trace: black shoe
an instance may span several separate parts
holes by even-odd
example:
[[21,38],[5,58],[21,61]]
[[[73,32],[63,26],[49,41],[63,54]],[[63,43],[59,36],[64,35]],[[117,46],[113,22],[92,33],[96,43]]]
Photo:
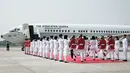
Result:
[[86,61],[86,59],[83,60]]
[[107,60],[110,60],[110,58],[107,58]]
[[57,61],[57,59],[54,60]]
[[82,61],[81,61],[82,63],[84,62]]
[[66,61],[65,61],[65,63],[70,63]]
[[55,60],[52,58],[50,58],[50,60]]
[[122,60],[126,62],[128,60]]
[[63,60],[59,60],[59,62],[63,62]]
[[98,56],[94,57],[97,58],[98,58]]
[[115,59],[118,60],[120,59]]
[[94,58],[93,60],[95,60]]
[[101,60],[106,60],[104,58]]
[[48,58],[46,57],[46,59],[50,59]]
[[73,60],[76,61],[76,59]]

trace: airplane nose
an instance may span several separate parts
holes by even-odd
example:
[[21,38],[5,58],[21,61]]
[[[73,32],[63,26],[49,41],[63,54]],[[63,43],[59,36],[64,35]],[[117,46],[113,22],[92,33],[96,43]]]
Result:
[[1,35],[1,38],[3,38],[3,35]]

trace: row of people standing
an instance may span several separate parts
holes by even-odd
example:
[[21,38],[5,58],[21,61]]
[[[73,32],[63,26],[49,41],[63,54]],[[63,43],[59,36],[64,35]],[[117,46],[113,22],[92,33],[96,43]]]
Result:
[[[92,55],[92,56],[95,61],[95,57],[98,56],[98,57],[101,56],[101,54],[99,54],[100,50],[102,54],[102,59],[103,59],[107,56],[105,55],[112,55],[111,60],[114,60],[114,53],[118,54],[117,55],[117,59],[119,59],[119,41],[117,36],[116,38],[116,42],[111,35],[109,38],[110,39],[105,40],[104,37],[100,38],[100,39],[93,36],[92,36],[91,40],[87,40],[89,39],[85,36],[83,38],[81,34],[76,40],[75,36],[74,36],[70,39],[69,40],[67,35],[64,35],[64,38],[61,37],[63,37],[61,33],[59,36],[59,39],[56,35],[55,37],[51,36],[50,35],[50,40],[49,37],[45,37],[45,35],[41,40],[40,37],[37,41],[36,39],[31,42],[30,48],[29,51],[30,49],[30,54],[31,54],[43,57],[52,59],[57,60],[56,58],[59,53],[59,61],[62,62],[63,60],[62,56],[64,56],[64,62],[68,63],[67,62],[67,56],[69,55],[69,51],[71,53],[71,57],[75,60],[76,60],[77,53],[79,53],[81,58],[81,62],[82,62],[87,59],[85,58],[88,56]],[[128,48],[127,44],[128,46],[127,40],[125,35],[124,38],[122,40],[123,44],[124,56],[125,56],[124,61],[127,61],[127,51],[124,49],[128,49]],[[28,52],[28,50],[25,51]],[[50,55],[50,56],[48,55],[49,53]],[[54,55],[54,59],[53,57]]]

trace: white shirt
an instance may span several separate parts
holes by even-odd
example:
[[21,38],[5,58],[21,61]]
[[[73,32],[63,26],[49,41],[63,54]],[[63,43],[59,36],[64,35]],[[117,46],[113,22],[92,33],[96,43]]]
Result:
[[60,37],[58,41],[59,45],[59,48],[64,48],[64,40],[61,38]]
[[54,48],[57,49],[58,49],[59,46],[57,45],[59,44],[57,40],[54,40]]
[[125,39],[122,39],[123,47],[124,48],[128,48],[128,43],[127,38],[123,38]]
[[54,40],[52,38],[50,41],[50,47],[51,49],[54,48]]
[[120,45],[120,44],[119,40],[116,40],[115,43],[115,48],[118,49],[119,49]]
[[95,49],[96,49],[96,40],[90,40],[90,48]]
[[46,41],[47,40],[43,39],[42,42],[44,49],[46,46]]

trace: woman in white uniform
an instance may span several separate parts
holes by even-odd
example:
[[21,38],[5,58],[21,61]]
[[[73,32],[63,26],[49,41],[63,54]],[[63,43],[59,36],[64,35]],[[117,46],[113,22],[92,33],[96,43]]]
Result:
[[86,57],[88,56],[88,49],[89,43],[88,45],[89,42],[87,37],[85,35],[84,38],[85,42],[84,53],[84,57],[86,61]]
[[53,36],[50,36],[51,40],[50,38],[50,59],[53,60],[53,56],[54,46],[54,41]]
[[34,49],[33,55],[36,56],[37,54],[37,49],[38,51],[37,46],[37,39],[35,39],[34,44],[35,44]]
[[54,60],[57,61],[58,49],[59,45],[58,41],[58,37],[56,35],[54,38],[54,49],[53,53],[54,57]]
[[120,44],[118,36],[116,36],[115,41],[115,53],[117,58],[115,59],[118,60],[119,60],[119,52]]
[[49,59],[48,53],[49,55],[50,46],[49,37],[47,37],[46,40],[46,49],[45,47],[46,51],[45,55],[46,59]]
[[68,35],[65,35],[64,38],[64,49],[63,53],[64,57],[64,62],[67,63],[69,63],[67,61],[67,57],[69,54],[69,44]]
[[46,37],[44,36],[43,37],[42,43],[43,45],[42,49],[43,47],[42,54],[43,52],[43,56],[45,59],[46,48],[45,50],[46,46],[46,39],[45,41]]
[[39,57],[42,57],[43,49],[42,37],[41,39],[40,37],[39,46]]
[[95,36],[92,36],[91,40],[90,41],[90,49],[92,52],[93,60],[95,60],[95,56],[96,48],[96,41]]

